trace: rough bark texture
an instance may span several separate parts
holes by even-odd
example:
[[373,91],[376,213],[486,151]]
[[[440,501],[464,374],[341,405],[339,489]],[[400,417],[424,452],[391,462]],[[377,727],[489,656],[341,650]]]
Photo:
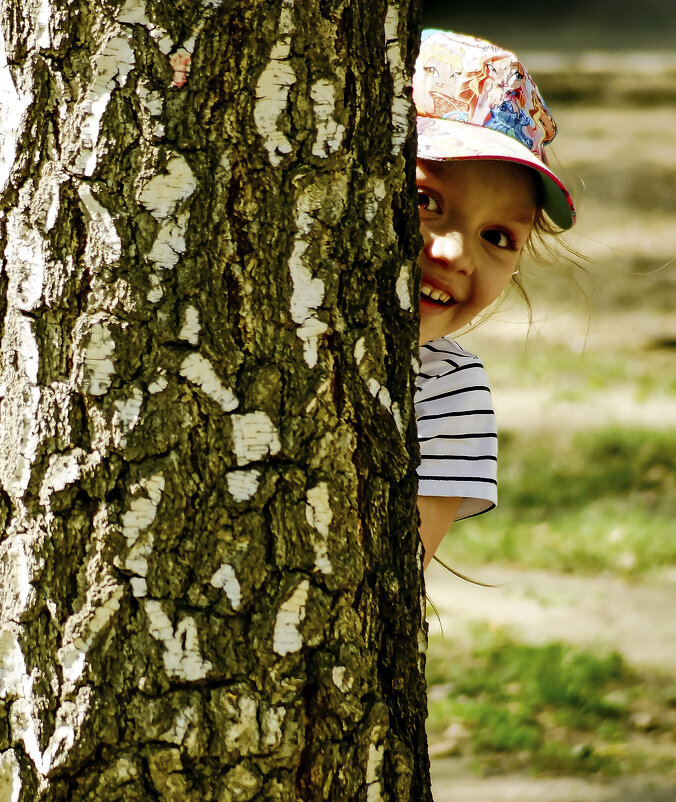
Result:
[[406,87],[418,37],[416,0],[247,0],[146,0],[2,0],[0,207],[1,420],[0,450],[0,801],[219,800],[430,800],[424,719],[424,643],[415,509],[415,434],[411,390],[416,335],[415,216],[410,204],[410,104]]

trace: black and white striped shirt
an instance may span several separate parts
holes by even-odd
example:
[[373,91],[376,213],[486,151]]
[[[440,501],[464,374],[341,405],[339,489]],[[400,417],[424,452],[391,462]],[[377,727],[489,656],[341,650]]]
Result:
[[417,381],[415,405],[422,462],[418,468],[420,496],[463,497],[456,519],[469,517],[491,509],[497,502],[497,433],[495,417],[486,373],[479,358],[467,352],[450,338],[441,338],[422,345],[420,349],[421,366]]

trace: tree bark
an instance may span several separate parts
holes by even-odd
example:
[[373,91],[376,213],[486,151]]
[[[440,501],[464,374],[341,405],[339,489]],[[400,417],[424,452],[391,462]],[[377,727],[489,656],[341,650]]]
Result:
[[408,86],[418,35],[418,1],[294,0],[184,0],[173,4],[150,0],[2,0],[0,207],[1,418],[0,440],[0,802],[53,801],[431,800],[425,732],[424,642],[415,478],[417,447],[412,401],[412,367],[417,355],[417,223],[412,201],[412,115]]

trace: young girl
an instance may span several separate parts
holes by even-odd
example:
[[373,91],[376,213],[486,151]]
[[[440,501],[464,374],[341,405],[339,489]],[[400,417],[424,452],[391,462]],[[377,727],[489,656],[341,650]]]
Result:
[[417,262],[421,270],[420,327],[421,360],[416,403],[420,447],[419,488],[420,532],[427,566],[452,521],[476,515],[494,507],[497,501],[497,435],[489,387],[482,363],[447,336],[464,327],[500,297],[517,272],[521,253],[533,235],[569,229],[575,221],[575,210],[567,190],[547,164],[544,146],[555,137],[556,126],[535,84],[514,55],[486,41],[449,32],[425,30],[413,80],[413,96],[418,116],[418,195],[423,247]]

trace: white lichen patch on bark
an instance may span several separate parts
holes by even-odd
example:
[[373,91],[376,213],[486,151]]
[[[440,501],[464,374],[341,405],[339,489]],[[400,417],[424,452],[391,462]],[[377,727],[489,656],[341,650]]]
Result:
[[260,411],[232,416],[232,429],[233,449],[239,466],[260,460],[269,454],[274,455],[278,453],[281,447],[276,427],[266,413]]
[[[137,486],[130,488],[133,493],[143,489],[147,495],[134,498],[129,508],[122,518],[123,533],[127,542],[128,551],[124,564],[127,569],[140,577],[146,577],[148,568],[148,558],[152,551],[154,540],[152,532],[147,531],[154,521],[165,485],[163,474],[154,474],[148,478],[140,480]],[[133,587],[134,595],[145,595],[145,584],[137,582]],[[143,538],[140,533],[146,533]]]
[[[42,172],[42,179],[38,185],[35,199],[38,205],[33,223],[45,233],[50,232],[56,224],[61,205],[60,188],[62,184],[66,182],[68,177],[56,160],[56,154],[53,154],[53,160],[44,165]],[[68,262],[73,257],[67,257]]]
[[103,45],[91,61],[94,67],[93,78],[79,111],[82,119],[80,130],[80,147],[73,168],[76,173],[91,176],[96,168],[97,158],[96,151],[102,117],[109,103],[114,89],[125,86],[128,75],[135,65],[135,56],[129,42],[130,34],[120,31],[120,35],[115,35],[105,40]]
[[163,391],[168,385],[168,381],[164,375],[159,375],[155,380],[151,381],[148,385],[148,392],[151,394],[156,394]]
[[137,93],[144,109],[152,117],[158,116],[162,113],[164,106],[164,99],[159,91],[150,91],[145,84],[139,82],[136,88]]
[[201,329],[198,310],[194,306],[190,305],[185,308],[182,327],[179,333],[179,338],[188,342],[192,345],[198,345],[199,339],[199,333]]
[[205,357],[198,353],[191,353],[181,363],[180,372],[186,379],[199,387],[209,397],[217,403],[226,413],[238,408],[239,402],[232,390],[223,386],[212,365]]
[[160,50],[164,55],[168,54],[174,45],[173,41],[164,29],[154,23],[147,17],[145,0],[127,0],[119,13],[117,18],[119,22],[129,24],[139,24],[144,26],[148,31]]
[[75,685],[81,677],[85,668],[87,653],[99,633],[106,629],[112,617],[120,609],[120,600],[123,594],[123,589],[109,575],[105,580],[94,583],[88,588],[82,607],[67,619],[62,636],[62,644],[57,653],[57,659],[62,669],[64,680]]
[[387,59],[393,84],[392,113],[392,154],[396,156],[400,153],[408,133],[408,118],[410,106],[410,101],[405,92],[407,84],[407,74],[398,34],[399,24],[399,7],[393,3],[388,6],[385,22],[385,38],[387,46]]
[[312,368],[316,366],[318,359],[318,340],[328,329],[327,324],[319,320],[313,312],[320,306],[324,298],[325,288],[323,281],[313,276],[311,271],[307,265],[304,257],[309,245],[300,238],[295,240],[293,250],[289,260],[289,268],[292,281],[291,312],[292,319],[298,324],[297,335],[303,342],[305,360],[307,365]]
[[369,178],[368,189],[368,193],[365,199],[365,218],[368,223],[371,223],[375,217],[383,201],[387,195],[387,189],[385,181],[381,178],[377,177]]
[[122,23],[133,24],[140,24],[150,30],[155,28],[154,24],[150,21],[146,14],[146,5],[145,0],[127,0],[120,10],[117,17],[118,21]]
[[141,598],[147,596],[147,582],[144,576],[132,576],[129,581],[133,596],[137,598]]
[[146,13],[146,4],[141,0],[127,0],[118,17],[119,21],[130,24],[141,24],[148,30],[161,52],[165,55],[170,55],[169,62],[173,72],[171,86],[179,88],[185,86],[190,71],[191,57],[194,49],[196,39],[203,28],[205,22],[201,19],[196,28],[188,39],[184,42],[182,47],[174,49],[174,42],[163,28],[151,22]]
[[21,121],[24,114],[32,102],[32,95],[16,86],[7,62],[4,34],[0,30],[0,191],[4,189],[6,185],[16,158],[16,149],[19,133],[22,129]]
[[334,684],[341,692],[346,693],[352,689],[353,685],[353,678],[346,678],[346,667],[342,666],[334,666],[332,670],[332,680]]
[[4,628],[0,631],[0,699],[5,699],[9,696],[23,696],[28,694],[32,685],[31,678],[27,676],[25,660],[15,633],[12,629]]
[[307,237],[313,225],[313,219],[304,209],[313,207],[312,201],[306,193],[298,199],[299,210],[296,221],[298,235],[295,240],[289,262],[290,275],[292,280],[291,315],[294,322],[298,324],[297,335],[303,342],[305,360],[309,367],[315,367],[318,360],[318,339],[328,328],[326,324],[318,319],[313,312],[323,303],[325,288],[322,280],[313,276],[305,256],[308,249]]
[[327,378],[317,387],[316,394],[308,403],[306,406],[306,413],[312,413],[318,408],[321,397],[332,387],[332,383],[331,379]]
[[224,563],[213,575],[209,581],[212,586],[223,590],[228,598],[233,609],[238,610],[241,604],[241,588],[234,569],[232,565]]
[[24,751],[32,762],[39,773],[44,775],[43,758],[36,729],[36,720],[33,713],[33,706],[27,698],[20,698],[12,703],[10,710],[10,725],[13,740],[23,743]]
[[421,626],[418,631],[417,641],[418,645],[418,650],[421,655],[424,655],[427,651],[428,645],[428,641],[426,633]]
[[[28,674],[18,642],[12,644],[5,634],[0,642],[0,657],[5,661],[10,658],[14,663],[13,669],[15,676],[11,677],[13,686],[9,692],[15,698],[9,710],[9,720],[12,742],[22,742],[24,751],[41,775],[46,776],[52,766],[67,753],[74,742],[76,729],[80,728],[89,710],[90,688],[80,688],[75,701],[60,701],[56,714],[54,730],[44,751],[41,750],[40,737],[43,727],[40,710],[45,700],[36,700],[33,694],[33,687],[36,676],[34,672]],[[58,694],[58,684],[52,682],[52,690]]]
[[152,286],[145,297],[152,303],[158,303],[164,295],[164,292],[161,286],[161,277],[157,274],[153,274],[148,277]]
[[356,342],[354,346],[353,353],[361,377],[365,383],[368,390],[392,416],[400,436],[404,438],[405,434],[400,407],[398,402],[393,402],[388,388],[382,385],[370,372],[373,366],[369,364],[366,342],[364,337],[360,337]]
[[254,773],[243,763],[239,763],[237,766],[226,773],[223,778],[223,782],[225,787],[229,793],[220,797],[225,802],[234,802],[237,800],[251,800],[261,788],[262,784],[262,780],[259,773]]
[[114,411],[111,422],[113,433],[113,441],[117,447],[125,447],[127,443],[127,434],[134,429],[140,417],[143,400],[143,394],[137,387],[133,388],[131,397],[124,399],[119,399],[114,402]]
[[0,699],[13,698],[18,700],[31,699],[34,677],[27,671],[25,659],[19,643],[20,629],[16,622],[20,620],[33,590],[30,581],[30,574],[24,541],[15,535],[7,538],[0,546],[0,635]]
[[341,146],[346,128],[337,122],[334,116],[336,105],[336,87],[333,82],[327,79],[320,79],[311,86],[310,91],[317,128],[317,136],[312,148],[313,156],[324,157],[335,152]]
[[105,322],[95,322],[91,328],[84,355],[83,391],[94,396],[101,396],[105,394],[111,385],[115,370],[114,362],[111,358],[115,350],[115,344],[108,326]]
[[[190,733],[195,734],[201,722],[201,718],[198,712],[194,707],[188,706],[178,712],[170,728],[159,736],[160,740],[180,745],[190,738]],[[188,751],[190,754],[190,744],[188,744]],[[190,740],[196,741],[196,737]]]
[[400,305],[403,310],[408,311],[412,311],[412,304],[410,292],[410,267],[407,263],[401,266],[395,287],[397,296],[399,300]]
[[19,802],[21,794],[22,782],[21,784],[20,766],[13,749],[8,749],[0,754],[0,799],[3,802]]
[[224,734],[225,747],[240,755],[247,755],[256,752],[259,747],[260,735],[258,721],[258,708],[256,700],[242,695],[238,700],[238,715],[235,721],[229,722]]
[[59,752],[65,753],[73,746],[75,739],[75,729],[70,725],[66,724],[57,727],[55,731],[51,737],[48,745],[42,756],[42,772],[45,776],[51,768],[55,757]]
[[335,174],[330,182],[313,182],[296,199],[296,234],[289,260],[289,268],[292,285],[290,308],[291,317],[297,325],[297,335],[303,343],[305,363],[312,369],[317,365],[319,339],[328,329],[328,325],[317,317],[316,312],[323,302],[325,293],[325,283],[318,277],[313,276],[312,267],[317,261],[317,256],[310,257],[308,243],[314,240],[324,244],[326,232],[320,229],[327,224],[320,222],[317,212],[331,208],[334,220],[338,221],[347,204],[348,185],[346,176]]
[[25,389],[20,398],[8,395],[0,405],[0,416],[5,423],[0,439],[0,472],[3,478],[3,486],[9,495],[15,498],[22,498],[30,480],[32,463],[38,447],[37,414],[40,398],[40,390],[36,387]]
[[181,155],[173,157],[167,162],[164,173],[155,176],[145,183],[138,197],[139,201],[150,213],[157,220],[162,221],[174,214],[180,204],[192,195],[197,185],[195,177],[186,160]]
[[159,230],[152,247],[147,256],[148,260],[161,269],[171,269],[177,264],[181,256],[186,250],[185,236],[189,217],[188,212],[178,215],[164,223]]
[[47,508],[50,503],[51,495],[61,491],[78,480],[81,473],[81,463],[86,459],[86,454],[83,449],[77,448],[65,453],[51,455],[40,486],[39,496],[41,504]]
[[51,38],[49,29],[49,25],[52,9],[48,0],[41,0],[40,4],[35,11],[33,34],[35,45],[38,49],[45,49],[50,47],[51,43]]
[[144,134],[147,138],[160,138],[164,136],[165,132],[165,127],[162,122],[153,118],[159,117],[162,113],[164,106],[164,101],[160,92],[149,90],[143,83],[139,82],[136,89],[142,107],[146,115],[141,121],[142,123]]
[[4,423],[0,429],[0,472],[4,489],[14,498],[22,498],[30,480],[32,466],[39,442],[38,413],[41,397],[41,391],[37,384],[39,353],[34,331],[35,321],[22,315],[10,312],[6,318],[6,328],[3,340],[4,357],[1,367],[0,385],[6,388],[4,396],[0,401],[0,419]]
[[382,802],[383,798],[382,793],[381,773],[384,754],[385,745],[376,746],[375,742],[369,745],[369,750],[366,771],[367,795],[367,802]]
[[13,353],[18,363],[16,370],[18,374],[22,374],[30,385],[37,385],[39,362],[39,351],[34,330],[34,321],[21,315],[8,315],[9,325],[14,324],[15,329],[7,334],[14,340],[11,344]]
[[89,185],[82,183],[78,187],[78,192],[90,216],[90,223],[88,229],[88,237],[87,250],[91,250],[91,241],[95,241],[105,264],[112,265],[120,259],[122,249],[122,245],[113,219],[109,212],[96,200]]
[[9,273],[8,301],[20,311],[33,311],[41,303],[47,262],[44,250],[44,242],[35,229],[28,227],[24,217],[13,213],[9,219],[7,227],[8,244],[4,254],[6,263],[14,267]]
[[372,377],[365,380],[368,389],[372,396],[378,399],[382,406],[392,414],[395,424],[400,435],[404,438],[404,429],[398,402],[392,402],[391,396],[389,390],[383,386],[374,378]]
[[80,732],[85,721],[91,704],[91,688],[85,686],[78,689],[75,700],[62,701],[57,712],[54,730],[43,756],[43,771],[46,773],[51,769],[63,763],[75,741],[75,734]]
[[209,661],[202,658],[199,646],[199,639],[195,620],[190,616],[185,616],[179,620],[175,632],[171,621],[164,610],[161,603],[156,600],[144,599],[144,607],[148,620],[149,633],[163,644],[164,648],[163,660],[166,672],[168,676],[186,681],[193,681],[204,679],[213,666]]
[[19,699],[11,706],[10,719],[13,739],[23,741],[25,751],[39,773],[44,777],[49,773],[50,769],[64,760],[75,741],[75,733],[80,730],[89,710],[91,691],[87,686],[79,689],[75,701],[62,702],[57,711],[54,730],[44,751],[41,751],[37,727],[39,723],[33,712],[29,699]]
[[405,439],[405,434],[403,422],[401,415],[400,407],[398,402],[393,402],[391,406],[391,410],[394,421],[398,431],[401,437]]
[[[269,61],[258,80],[255,91],[254,121],[267,151],[269,160],[272,166],[278,166],[286,155],[293,151],[290,141],[278,125],[279,119],[286,108],[290,89],[296,82],[296,74],[289,61],[291,37],[288,33],[284,33],[280,30],[280,38],[274,45],[270,54]],[[280,29],[284,27],[283,18],[287,10],[283,8],[280,20]]]
[[355,343],[353,352],[354,356],[357,366],[360,366],[366,354],[365,337],[360,337]]
[[235,471],[228,472],[226,476],[227,485],[229,493],[233,496],[234,500],[238,502],[249,501],[255,494],[259,483],[260,471],[254,469],[249,470]]
[[309,594],[309,580],[305,579],[300,582],[291,595],[281,606],[276,616],[273,637],[273,650],[281,656],[298,651],[302,646],[302,637],[298,628],[306,616],[306,604]]
[[10,631],[13,631],[14,621],[19,620],[22,612],[26,609],[33,590],[31,582],[31,573],[24,539],[19,535],[9,535],[0,545],[0,576],[3,580],[0,584],[0,597],[2,601],[0,608],[0,625],[8,624]]
[[261,743],[264,748],[269,749],[273,749],[277,747],[281,744],[283,735],[282,730],[282,725],[286,716],[286,709],[282,706],[266,709],[261,716],[261,732],[262,736]]
[[326,482],[320,482],[317,486],[308,490],[306,497],[306,520],[317,532],[320,538],[315,537],[313,544],[315,552],[315,567],[324,574],[332,573],[332,566],[328,556],[328,547],[327,540],[329,533],[329,528],[333,518],[329,497],[328,486]]
[[308,523],[316,529],[321,534],[326,537],[329,535],[329,527],[332,521],[333,515],[330,505],[328,487],[327,482],[320,482],[316,487],[309,489],[307,493],[306,516]]

